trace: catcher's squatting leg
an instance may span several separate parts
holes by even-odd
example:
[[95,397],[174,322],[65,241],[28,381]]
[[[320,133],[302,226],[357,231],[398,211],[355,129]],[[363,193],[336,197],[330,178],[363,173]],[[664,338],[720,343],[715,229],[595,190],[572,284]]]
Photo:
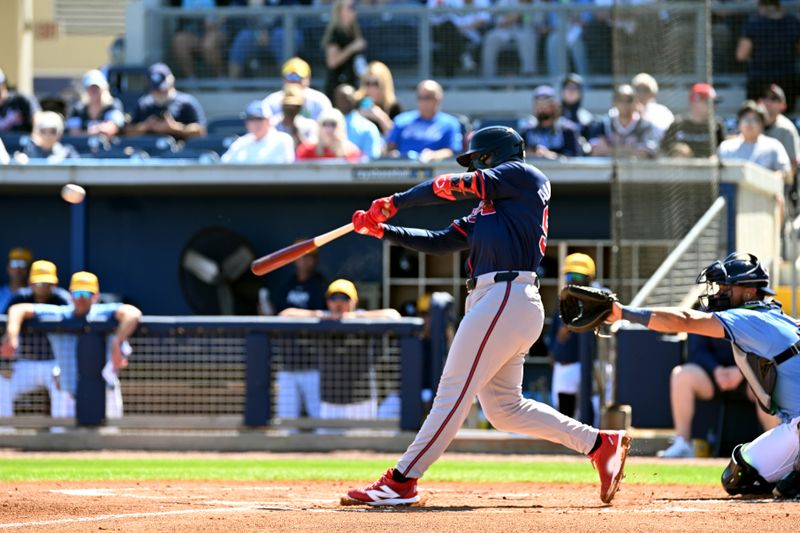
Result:
[[493,282],[494,273],[479,277],[475,288],[467,299],[465,315],[452,343],[431,411],[413,442],[396,465],[397,470],[406,477],[419,478],[445,451],[466,417],[477,394],[488,420],[499,430],[525,434],[560,443],[583,454],[589,453],[597,443],[598,430],[566,416],[545,404],[523,398],[521,388],[524,355],[541,333],[544,314],[535,280],[535,274],[522,272],[513,282]]

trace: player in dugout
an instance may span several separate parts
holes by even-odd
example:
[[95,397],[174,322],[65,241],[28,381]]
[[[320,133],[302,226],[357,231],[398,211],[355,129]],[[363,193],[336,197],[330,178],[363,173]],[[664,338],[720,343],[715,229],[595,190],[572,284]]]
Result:
[[[11,306],[8,311],[7,327],[0,346],[0,354],[7,359],[17,354],[21,326],[24,320],[34,318],[44,319],[52,322],[77,318],[92,322],[101,322],[115,319],[118,323],[115,333],[107,338],[107,365],[102,374],[107,383],[106,394],[106,418],[121,418],[123,409],[120,383],[118,377],[119,371],[127,366],[130,349],[127,340],[137,327],[142,312],[132,305],[117,303],[99,304],[99,280],[93,273],[82,271],[73,274],[70,281],[71,305],[55,305],[28,303],[21,303]],[[78,335],[74,333],[49,333],[48,337],[60,371],[57,386],[69,394],[69,401],[65,402],[64,411],[57,416],[75,417],[75,397],[77,390],[77,363]]]

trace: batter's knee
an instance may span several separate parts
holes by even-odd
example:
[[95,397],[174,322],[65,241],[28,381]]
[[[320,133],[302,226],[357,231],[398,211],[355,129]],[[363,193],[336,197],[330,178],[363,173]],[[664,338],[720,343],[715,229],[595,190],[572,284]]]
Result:
[[726,492],[731,495],[746,494],[771,494],[775,484],[768,482],[761,476],[756,468],[746,462],[742,456],[741,451],[742,445],[740,444],[734,448],[730,462],[724,471],[721,477],[721,483]]

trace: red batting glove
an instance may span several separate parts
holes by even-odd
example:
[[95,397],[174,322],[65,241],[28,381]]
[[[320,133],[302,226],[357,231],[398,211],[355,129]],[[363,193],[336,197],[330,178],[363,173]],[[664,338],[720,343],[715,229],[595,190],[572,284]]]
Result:
[[397,209],[394,204],[392,195],[387,197],[381,198],[373,201],[367,213],[375,223],[381,223],[386,221],[397,213]]
[[372,218],[369,213],[362,210],[359,210],[353,213],[352,221],[355,231],[360,234],[372,236],[379,239],[383,238],[384,234],[384,230],[383,225]]

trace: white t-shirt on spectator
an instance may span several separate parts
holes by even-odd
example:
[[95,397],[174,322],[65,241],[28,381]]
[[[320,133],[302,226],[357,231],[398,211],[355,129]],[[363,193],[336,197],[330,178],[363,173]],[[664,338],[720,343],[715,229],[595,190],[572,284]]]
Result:
[[723,141],[718,148],[718,154],[721,160],[742,160],[749,161],[774,171],[790,171],[791,167],[788,155],[780,141],[762,134],[757,139],[755,143],[745,143],[742,135]]
[[659,141],[674,120],[674,114],[664,105],[651,100],[644,108],[643,117],[649,121],[654,126],[655,132]]
[[[323,93],[310,87],[305,87],[303,91],[305,102],[301,108],[300,115],[304,117],[316,120],[322,111],[333,107],[328,97]],[[264,99],[273,116],[275,116],[282,113],[282,109],[284,92],[282,90],[271,93]]]
[[221,157],[221,161],[227,163],[250,163],[283,164],[295,162],[295,149],[293,140],[290,135],[271,129],[262,139],[257,140],[255,136],[249,133],[237,139]]

